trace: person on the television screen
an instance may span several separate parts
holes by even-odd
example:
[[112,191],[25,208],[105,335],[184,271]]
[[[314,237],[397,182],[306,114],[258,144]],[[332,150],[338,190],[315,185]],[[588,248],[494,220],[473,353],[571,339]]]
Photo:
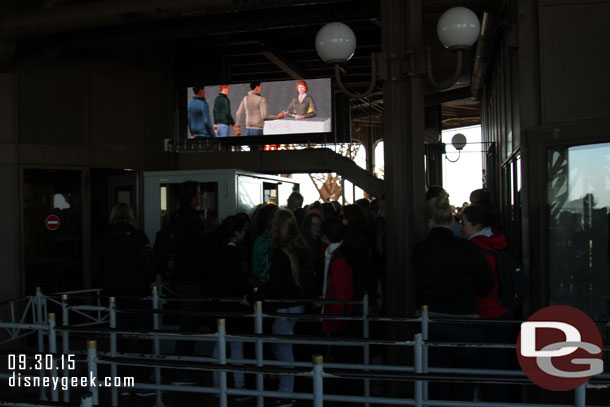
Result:
[[298,95],[293,98],[288,107],[284,111],[286,117],[291,117],[295,119],[311,118],[316,116],[317,112],[314,100],[312,96],[307,94],[308,88],[306,81],[298,81],[296,87]]
[[261,90],[261,82],[254,82],[250,84],[251,91],[243,99],[237,111],[236,120],[237,136],[241,135],[242,120],[245,112],[246,128],[246,136],[258,136],[263,135],[264,121],[285,118],[285,112],[274,115],[268,113],[268,100],[260,94]]
[[188,124],[190,132],[190,138],[192,139],[200,137],[214,137],[215,135],[214,129],[211,122],[211,118],[209,110],[209,106],[205,99],[205,88],[203,87],[194,87],[192,88],[194,95],[188,106]]
[[231,114],[230,101],[228,97],[229,91],[229,85],[220,85],[219,89],[220,92],[215,100],[213,112],[214,120],[214,130],[216,134],[216,137],[226,137],[230,136],[230,126],[237,132],[234,119]]

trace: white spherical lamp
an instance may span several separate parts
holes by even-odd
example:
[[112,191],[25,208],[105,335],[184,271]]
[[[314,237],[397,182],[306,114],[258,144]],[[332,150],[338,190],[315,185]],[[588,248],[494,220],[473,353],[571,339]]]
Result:
[[466,136],[461,133],[456,133],[452,138],[452,144],[454,148],[458,151],[461,151],[465,146],[467,142]]
[[480,34],[480,23],[476,14],[469,9],[464,7],[453,7],[442,14],[437,25],[437,34],[442,44],[447,48],[453,50],[466,49],[472,46],[477,40]]
[[345,63],[353,56],[356,46],[356,38],[354,32],[345,24],[337,22],[333,22],[326,25],[319,30],[316,36],[316,50],[319,56],[324,62],[331,63]]

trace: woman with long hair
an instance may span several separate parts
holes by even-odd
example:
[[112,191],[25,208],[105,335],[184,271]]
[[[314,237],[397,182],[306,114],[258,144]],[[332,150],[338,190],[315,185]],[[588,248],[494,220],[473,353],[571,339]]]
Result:
[[270,203],[263,206],[258,209],[253,224],[253,232],[252,237],[254,240],[252,250],[251,261],[252,275],[254,279],[258,284],[265,284],[269,278],[269,270],[273,253],[275,248],[271,240],[271,224],[274,212],[279,208],[275,205]]
[[[265,299],[274,298],[297,300],[306,296],[305,270],[307,266],[309,253],[306,243],[300,233],[295,217],[291,211],[283,209],[277,209],[273,215],[270,233],[270,238],[275,249],[272,256],[269,271],[269,279],[255,292],[255,298]],[[272,333],[280,335],[293,335],[296,318],[275,318],[272,327]],[[294,361],[292,344],[284,343],[272,344],[272,350],[278,360],[290,362]],[[276,313],[295,314],[303,313],[305,306],[292,301],[284,303],[271,303],[277,307]],[[294,375],[281,375],[278,392],[291,393],[294,388]],[[295,401],[288,399],[276,399],[274,406],[279,407],[292,407]]]
[[321,232],[322,218],[318,213],[312,212],[305,216],[301,228],[301,233],[307,245],[312,253],[316,256],[320,253],[321,249]]

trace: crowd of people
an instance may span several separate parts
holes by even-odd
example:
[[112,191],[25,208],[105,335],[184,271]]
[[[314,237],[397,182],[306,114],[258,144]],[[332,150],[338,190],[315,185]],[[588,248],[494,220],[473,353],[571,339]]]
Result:
[[[484,343],[516,343],[516,327],[510,323],[470,324],[462,322],[469,319],[513,320],[516,316],[512,309],[503,306],[501,301],[496,256],[499,251],[506,249],[507,244],[494,211],[489,191],[482,189],[473,191],[470,196],[470,203],[466,203],[457,211],[450,205],[448,193],[441,186],[432,186],[426,193],[426,213],[428,236],[415,247],[414,256],[416,306],[428,305],[430,318],[459,319],[459,322],[436,323],[430,325],[429,340],[439,342]],[[505,349],[480,349],[468,347],[462,349],[437,347],[430,350],[429,365],[433,367],[508,369],[514,356]],[[475,383],[435,382],[430,385],[430,398],[471,401],[475,398]],[[489,384],[478,387],[478,399],[486,401],[510,401],[509,386]]]
[[[180,187],[178,195],[179,207],[156,237],[155,248],[158,274],[172,283],[180,297],[215,297],[237,299],[232,302],[220,302],[214,309],[219,312],[251,312],[253,301],[271,299],[283,300],[265,302],[265,310],[282,314],[300,314],[306,310],[324,315],[351,315],[353,305],[338,303],[319,304],[304,300],[325,299],[345,302],[360,299],[367,293],[372,312],[383,313],[385,218],[383,197],[374,200],[360,199],[353,204],[341,205],[337,202],[315,202],[303,207],[303,197],[296,191],[290,196],[285,207],[269,204],[259,205],[251,215],[240,213],[226,217],[214,231],[207,231],[196,209],[200,196],[197,182],[184,182]],[[506,248],[506,240],[500,232],[487,190],[473,191],[470,202],[457,213],[450,206],[448,193],[441,187],[433,186],[426,192],[426,216],[429,233],[415,248],[413,255],[416,307],[428,305],[431,317],[469,319],[514,319],[514,311],[499,304],[495,252]],[[123,260],[149,243],[127,216],[127,220],[112,218],[104,247],[104,289],[111,293],[122,287],[121,295],[140,295],[141,285],[131,284],[131,278],[149,282],[155,273],[138,266],[136,275],[116,264],[114,251],[121,253]],[[513,333],[510,326],[477,327],[458,323],[443,323],[430,326],[430,340],[461,342],[511,342]],[[448,347],[430,351],[430,367],[481,367],[508,368],[509,355],[491,350],[487,356],[473,349],[456,351]],[[473,386],[465,384],[431,384],[431,398],[462,400],[473,400]],[[358,326],[341,319],[323,319],[319,326],[308,326],[326,336],[351,337],[358,335]],[[186,332],[198,331],[201,321],[188,312],[198,309],[195,301],[183,301],[180,330]],[[357,358],[351,347],[328,347],[326,356],[329,360],[353,363]],[[271,333],[281,335],[293,335],[297,317],[274,318]],[[508,401],[507,386],[482,386],[483,399],[487,401]],[[292,344],[278,343],[271,347],[276,359],[287,362],[294,361]],[[244,318],[230,318],[226,321],[228,333],[252,332]],[[277,391],[288,394],[294,391],[294,375],[281,375]],[[176,371],[171,380],[173,384],[192,384],[194,377],[187,371]],[[230,340],[228,348],[233,359],[242,359],[244,354],[244,343]],[[181,355],[193,355],[193,341],[178,341],[175,352]],[[130,248],[117,249],[118,236],[126,233],[133,237]],[[240,389],[246,386],[244,374],[233,373],[233,386]],[[274,406],[292,407],[296,401],[291,399],[274,399]],[[234,400],[237,405],[252,403],[251,397],[239,396]],[[218,374],[212,380],[218,386]]]
[[[380,311],[382,304],[383,251],[384,227],[383,200],[362,199],[355,204],[343,206],[336,202],[319,203],[303,206],[303,198],[297,191],[291,194],[284,208],[271,203],[258,206],[251,215],[240,213],[227,217],[214,230],[208,231],[196,209],[200,199],[198,182],[184,182],[177,191],[179,206],[155,238],[156,271],[140,267],[129,277],[141,283],[124,285],[122,281],[129,272],[125,267],[117,268],[116,262],[124,263],[133,251],[133,246],[119,250],[114,249],[123,244],[115,230],[133,237],[139,243],[133,243],[143,248],[149,243],[145,235],[135,229],[135,222],[112,219],[103,247],[104,290],[113,296],[121,286],[120,295],[143,295],[142,291],[157,273],[174,287],[180,298],[211,297],[241,300],[229,302],[218,302],[213,311],[249,313],[254,300],[285,299],[285,302],[265,302],[265,310],[282,314],[301,314],[308,305],[308,312],[318,312],[324,315],[351,315],[353,306],[336,303],[320,305],[308,300],[324,299],[342,301],[361,299],[368,292],[375,310]],[[198,302],[184,300],[179,331],[192,333],[200,328],[201,320],[192,311],[202,310]],[[353,335],[353,326],[347,320],[323,320],[319,327],[319,334],[347,337]],[[293,335],[297,318],[274,318],[271,333],[281,335]],[[295,360],[291,344],[278,343],[270,346],[277,360],[288,362]],[[170,380],[174,384],[193,384],[198,379],[188,371],[176,370]],[[246,319],[237,317],[226,320],[228,332],[253,332],[245,325]],[[288,394],[294,391],[294,376],[283,375],[279,377],[278,391]],[[192,356],[195,350],[193,341],[177,341],[175,354]],[[327,358],[348,362],[351,355],[337,346],[327,350]],[[240,359],[244,354],[243,342],[230,341],[228,347],[231,358]],[[246,384],[243,374],[236,373],[232,375],[234,388],[243,388]],[[275,406],[293,406],[294,399],[276,399]],[[234,402],[244,404],[252,401],[247,397],[238,397]],[[218,385],[218,375],[213,375],[214,384]],[[121,208],[128,209],[125,204],[118,204]],[[218,355],[216,347],[211,354]]]

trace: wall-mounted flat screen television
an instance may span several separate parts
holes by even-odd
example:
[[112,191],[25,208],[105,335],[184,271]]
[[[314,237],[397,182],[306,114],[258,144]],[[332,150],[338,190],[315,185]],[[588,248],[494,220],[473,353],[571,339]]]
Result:
[[[280,81],[207,86],[201,87],[194,86],[187,89],[186,139],[211,138],[226,138],[242,136],[273,136],[290,134],[333,133],[332,89],[330,78],[317,79]],[[275,136],[275,140],[282,139]]]

